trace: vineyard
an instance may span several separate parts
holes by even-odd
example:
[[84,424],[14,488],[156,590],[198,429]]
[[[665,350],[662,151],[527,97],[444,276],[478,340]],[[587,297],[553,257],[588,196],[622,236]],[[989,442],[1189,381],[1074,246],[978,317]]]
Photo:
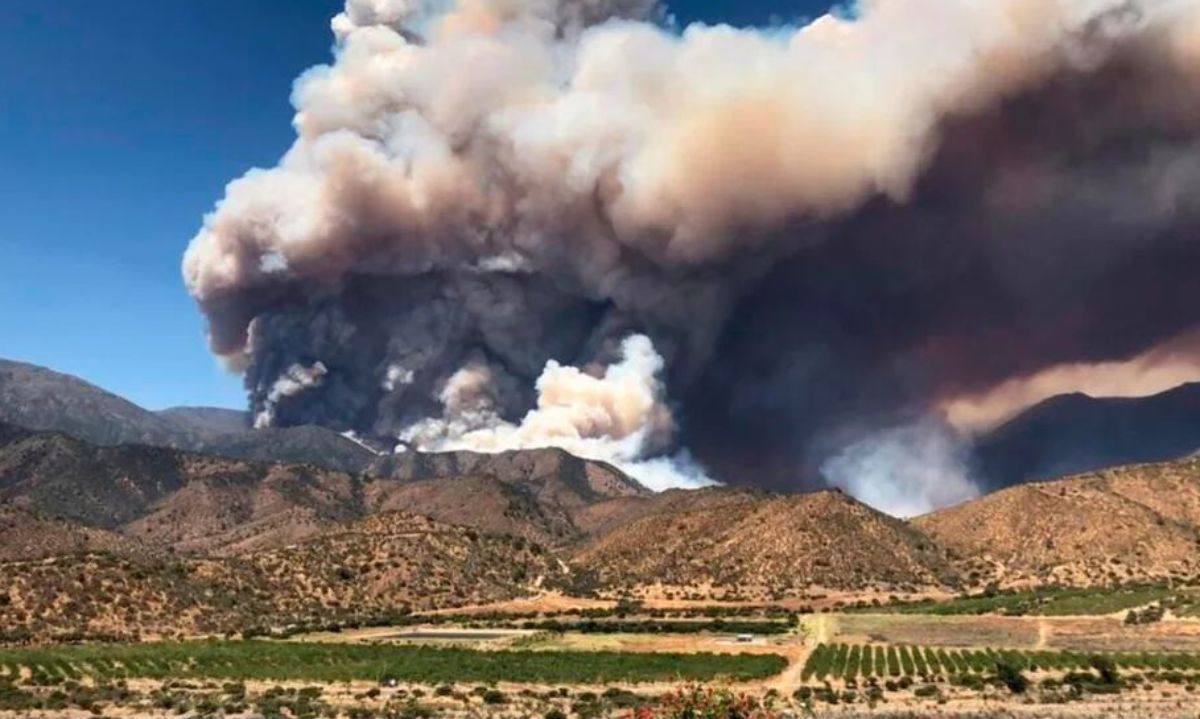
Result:
[[327,644],[257,641],[199,641],[114,645],[70,645],[33,649],[0,649],[0,676],[16,677],[24,668],[36,682],[45,683],[87,677],[99,680],[126,678],[196,678],[250,680],[296,680],[320,682],[392,679],[416,683],[513,681],[518,682],[592,683],[667,681],[732,681],[762,678],[781,672],[787,661],[778,655],[741,655],[596,652],[475,651],[468,649],[378,645]]
[[[818,644],[802,669],[802,681],[853,680],[860,678],[947,677],[994,672],[998,664],[1003,663],[1019,671],[1072,671],[1086,669],[1093,665],[1095,655],[1063,651],[973,649],[953,649],[896,645]],[[1172,653],[1120,653],[1106,655],[1117,667],[1155,671],[1175,671],[1200,670],[1200,655]]]

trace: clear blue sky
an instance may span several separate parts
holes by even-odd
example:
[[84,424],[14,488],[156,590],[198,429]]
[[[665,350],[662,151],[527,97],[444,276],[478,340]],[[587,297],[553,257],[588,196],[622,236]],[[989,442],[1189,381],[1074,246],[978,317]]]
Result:
[[[228,181],[254,166],[271,166],[291,142],[289,93],[293,79],[305,68],[330,59],[329,19],[342,5],[333,0],[1,0],[0,19],[0,356],[37,363],[83,377],[153,409],[182,404],[242,406],[240,379],[222,372],[204,347],[201,318],[180,283],[179,262],[185,246]],[[815,15],[825,8],[812,0],[680,0],[668,6],[678,20],[758,25]]]

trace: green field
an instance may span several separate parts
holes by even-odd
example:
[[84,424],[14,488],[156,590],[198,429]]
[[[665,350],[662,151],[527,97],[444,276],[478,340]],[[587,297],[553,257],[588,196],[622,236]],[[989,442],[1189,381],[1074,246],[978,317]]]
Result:
[[993,614],[1055,616],[1090,616],[1110,614],[1158,602],[1175,608],[1177,614],[1188,614],[1200,608],[1197,591],[1173,589],[1164,587],[1084,588],[1046,587],[1038,590],[1023,592],[1010,592],[962,597],[939,602],[929,601],[887,604],[880,606],[859,606],[846,608],[851,612],[922,614],[945,616]]
[[[850,679],[874,677],[879,678],[948,676],[993,672],[998,662],[1003,662],[1019,670],[1068,671],[1089,668],[1094,654],[1059,651],[976,649],[959,649],[871,644],[853,645],[840,644],[818,644],[808,659],[802,672],[802,680]],[[1176,653],[1133,653],[1105,653],[1118,667],[1159,671],[1200,670],[1200,655]]]
[[735,681],[768,677],[783,670],[787,660],[775,655],[670,654],[617,652],[566,652],[476,651],[468,649],[407,646],[216,640],[208,641],[111,645],[66,645],[44,648],[0,649],[0,674],[15,676],[23,667],[38,679],[59,680],[86,677],[102,680],[120,678],[198,678],[248,680],[293,680],[319,682],[392,679],[419,683],[511,681],[515,682],[596,683],[667,681]]

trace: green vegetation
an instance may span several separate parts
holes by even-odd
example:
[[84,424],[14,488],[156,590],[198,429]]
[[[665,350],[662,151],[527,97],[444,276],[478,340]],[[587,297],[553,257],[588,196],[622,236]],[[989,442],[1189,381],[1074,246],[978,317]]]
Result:
[[1095,681],[1102,684],[1116,684],[1119,668],[1169,672],[1200,671],[1200,655],[1179,653],[1119,653],[1084,655],[1066,651],[1051,651],[979,649],[949,649],[926,647],[870,645],[818,644],[802,669],[802,681],[834,679],[875,678],[881,679],[943,677],[948,679],[997,674],[1001,665],[1017,673],[1029,671],[1080,673],[1095,670]]
[[385,678],[421,683],[518,681],[522,682],[596,683],[695,680],[742,680],[766,677],[782,671],[787,661],[778,655],[739,655],[594,652],[475,651],[467,649],[406,646],[215,640],[114,645],[66,645],[41,648],[0,649],[0,665],[29,667],[34,679],[57,680],[87,676],[100,680],[128,677],[332,682],[354,680],[381,680]]
[[960,597],[940,602],[929,600],[910,602],[895,602],[883,605],[859,604],[846,608],[847,612],[922,614],[943,616],[988,614],[1060,616],[1112,614],[1156,603],[1183,615],[1200,612],[1200,594],[1195,590],[1174,589],[1163,586],[1136,586],[1138,587],[1085,588],[1045,587],[1030,591],[1008,591],[986,590],[980,594]]
[[1004,660],[999,660],[995,666],[998,679],[1014,694],[1024,694],[1028,687],[1028,679],[1025,677],[1020,668]]

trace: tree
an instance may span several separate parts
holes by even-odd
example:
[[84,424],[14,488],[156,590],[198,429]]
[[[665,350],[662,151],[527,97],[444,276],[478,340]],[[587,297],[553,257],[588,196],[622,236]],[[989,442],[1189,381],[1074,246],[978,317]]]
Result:
[[1115,664],[1110,657],[1102,655],[1095,655],[1090,658],[1090,664],[1098,673],[1102,684],[1113,686],[1119,683],[1120,679],[1119,673]]
[[1028,689],[1028,681],[1021,671],[1007,661],[1003,660],[996,661],[996,668],[997,676],[1013,694],[1022,694]]

